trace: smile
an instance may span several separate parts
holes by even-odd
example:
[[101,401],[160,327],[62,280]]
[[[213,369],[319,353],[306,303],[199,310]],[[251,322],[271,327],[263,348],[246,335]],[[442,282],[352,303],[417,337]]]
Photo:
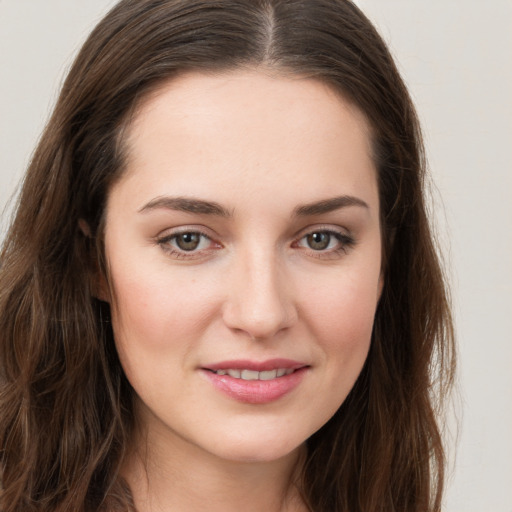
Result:
[[235,401],[250,404],[264,404],[276,401],[287,395],[296,389],[311,369],[310,365],[286,359],[275,359],[270,361],[258,362],[244,360],[234,361],[227,361],[201,368],[202,373],[217,391]]
[[236,379],[240,379],[244,380],[249,381],[257,380],[266,381],[285,376],[289,375],[295,371],[294,369],[290,368],[281,368],[273,370],[260,371],[245,369],[224,369],[213,371],[218,375],[227,375]]

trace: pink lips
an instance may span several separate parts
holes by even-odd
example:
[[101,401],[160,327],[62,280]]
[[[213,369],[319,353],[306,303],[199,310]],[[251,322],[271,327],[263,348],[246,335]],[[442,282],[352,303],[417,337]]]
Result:
[[[201,368],[202,372],[217,389],[237,401],[250,404],[262,404],[275,401],[287,394],[298,386],[309,368],[306,364],[287,359],[274,359],[261,362],[246,360],[234,360],[217,363]],[[221,370],[248,370],[258,372],[266,372],[285,368],[289,374],[267,380],[246,380],[228,375],[221,375],[214,372]]]

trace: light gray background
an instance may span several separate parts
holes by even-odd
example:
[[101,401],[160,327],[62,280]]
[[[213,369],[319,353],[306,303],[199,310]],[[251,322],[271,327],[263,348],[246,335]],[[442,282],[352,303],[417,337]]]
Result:
[[[434,210],[448,256],[460,348],[459,395],[457,414],[461,417],[457,456],[453,457],[455,442],[450,443],[452,473],[445,504],[445,512],[512,512],[512,136],[512,2],[508,0],[359,0],[359,4],[379,28],[391,47],[415,100],[424,125],[430,166],[439,191]],[[0,0],[0,206],[5,205],[15,188],[52,106],[59,86],[75,52],[91,28],[114,2],[109,0]]]

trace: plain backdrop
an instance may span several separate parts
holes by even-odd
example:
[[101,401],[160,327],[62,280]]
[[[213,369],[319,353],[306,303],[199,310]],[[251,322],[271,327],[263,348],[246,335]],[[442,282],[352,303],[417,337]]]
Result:
[[[430,167],[437,189],[434,205],[434,213],[446,254],[452,285],[459,346],[459,396],[455,414],[460,417],[458,432],[453,427],[450,448],[452,470],[444,508],[445,512],[512,512],[512,141],[512,2],[508,0],[360,0],[358,4],[376,24],[391,48],[416,103],[424,128]],[[14,192],[54,102],[58,89],[76,51],[92,27],[114,2],[109,0],[0,0],[0,206],[4,207]]]

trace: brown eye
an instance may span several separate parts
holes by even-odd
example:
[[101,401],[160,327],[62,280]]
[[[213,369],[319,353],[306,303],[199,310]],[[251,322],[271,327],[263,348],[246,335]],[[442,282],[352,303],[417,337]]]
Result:
[[178,259],[196,259],[205,258],[215,250],[221,249],[222,245],[214,241],[207,235],[199,231],[182,231],[162,237],[156,241],[163,251],[173,258]]
[[314,232],[306,236],[307,245],[312,249],[319,251],[327,249],[329,247],[331,240],[331,234],[327,232]]
[[193,251],[199,247],[201,241],[202,235],[199,233],[190,232],[186,232],[175,236],[174,238],[176,246],[180,249],[184,251]]
[[303,248],[314,252],[309,254],[317,253],[318,257],[335,257],[341,253],[346,253],[348,249],[354,246],[355,242],[354,238],[352,236],[334,230],[324,229],[325,230],[312,231],[301,237],[294,245],[297,247]]

